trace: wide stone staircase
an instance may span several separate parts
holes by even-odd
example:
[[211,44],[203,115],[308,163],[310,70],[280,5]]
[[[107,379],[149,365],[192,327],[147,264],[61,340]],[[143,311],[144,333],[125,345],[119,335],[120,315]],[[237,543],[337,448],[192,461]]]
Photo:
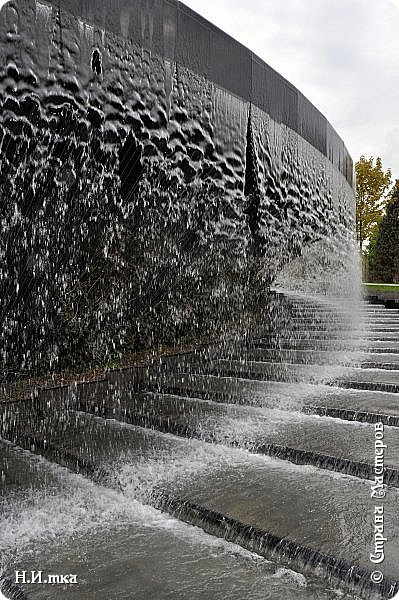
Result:
[[[112,490],[237,545],[276,564],[362,598],[392,598],[399,590],[399,525],[397,519],[399,492],[399,311],[362,303],[357,311],[349,304],[291,295],[279,295],[273,315],[269,310],[244,332],[193,351],[155,360],[147,366],[110,372],[101,380],[61,388],[40,390],[34,398],[2,405],[1,442],[2,504],[6,506],[26,488],[23,471],[31,455],[40,455],[45,460],[34,468],[40,473],[43,464],[54,463],[89,479],[96,486]],[[371,493],[374,474],[376,422],[384,425],[386,495],[383,501],[386,537],[384,562],[378,566],[384,581],[374,584],[370,573],[378,568],[369,560],[374,548],[374,504]],[[13,558],[4,561],[3,591],[7,589]],[[34,485],[50,486],[51,475],[33,477]],[[24,585],[23,592],[33,599],[32,586]]]

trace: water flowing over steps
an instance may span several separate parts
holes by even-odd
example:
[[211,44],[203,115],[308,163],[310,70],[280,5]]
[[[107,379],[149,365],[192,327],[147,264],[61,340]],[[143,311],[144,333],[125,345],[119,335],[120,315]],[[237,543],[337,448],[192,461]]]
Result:
[[[344,350],[350,352],[358,350],[362,347],[360,342],[352,341],[343,342],[337,338],[328,340],[323,338],[288,338],[274,337],[276,338],[259,339],[256,344],[258,348],[269,348],[323,351],[335,351]],[[367,353],[386,353],[399,354],[399,342],[389,341],[372,340],[368,345],[366,341],[363,342],[363,348],[367,348]]]
[[[208,442],[242,448],[251,452],[288,460],[296,464],[306,464],[367,479],[373,479],[373,447],[370,443],[375,429],[369,424],[362,425],[325,418],[318,418],[298,412],[230,405],[194,398],[153,393],[133,393],[126,388],[123,400],[114,401],[110,398],[94,401],[79,402],[77,408],[82,412],[184,437],[195,438]],[[45,431],[41,421],[30,428],[25,427],[23,436],[20,425],[6,432],[7,439],[15,439],[25,447],[39,447],[43,449],[44,442],[36,439],[35,431],[39,430],[47,445],[58,443],[64,453],[69,452],[69,446],[65,446],[65,434],[62,429],[58,438],[55,434],[56,430],[51,419],[47,415]],[[399,441],[396,428],[386,427],[385,436],[388,447],[384,479],[387,484],[399,487]],[[101,458],[110,452],[108,439],[100,442]],[[79,435],[74,447],[87,442]],[[8,414],[6,420],[15,420],[17,416]],[[76,439],[76,431],[71,438]]]
[[338,365],[347,366],[357,366],[360,368],[366,368],[394,370],[399,370],[399,354],[392,354],[387,357],[386,354],[379,354],[364,352],[317,351],[309,350],[296,350],[269,348],[262,348],[255,347],[247,349],[245,353],[235,350],[230,353],[230,358],[235,359],[244,359],[259,362],[289,363],[296,364]]
[[[81,478],[70,475],[63,468],[57,468],[59,488],[67,487],[70,499],[69,526],[75,525],[81,519],[80,512],[87,503],[92,507],[85,519],[95,521],[98,516],[103,520],[114,511],[120,511],[120,524],[110,532],[102,528],[87,535],[74,536],[74,546],[80,546],[76,555],[68,545],[60,543],[55,553],[53,548],[45,548],[38,557],[30,557],[29,568],[39,571],[45,563],[48,572],[58,573],[61,565],[64,572],[78,574],[85,584],[81,595],[84,600],[115,600],[115,575],[118,581],[118,597],[138,600],[174,598],[180,600],[207,598],[217,600],[250,598],[254,600],[289,597],[304,600],[330,600],[335,597],[331,590],[323,589],[317,577],[304,577],[216,537],[210,537],[197,527],[188,526],[162,512],[141,504],[118,491],[110,490],[97,486],[101,493],[94,496],[89,480],[85,486]],[[52,521],[58,535],[62,537],[62,514],[57,503],[63,503],[63,489],[53,488],[52,498],[44,499],[45,508],[56,508],[57,520]],[[71,597],[71,591],[51,586],[46,588],[45,600],[64,600]],[[21,511],[18,522],[44,510],[38,495],[37,503]],[[19,456],[21,480],[32,464],[28,456]],[[182,583],[176,587],[176,578]],[[23,562],[15,567],[24,568]]]
[[[118,492],[164,511],[211,534],[233,542],[270,560],[310,575],[315,572],[366,598],[391,598],[397,591],[398,532],[394,517],[399,493],[399,440],[397,434],[399,422],[399,354],[395,340],[399,311],[363,310],[365,319],[374,319],[374,333],[363,342],[358,332],[351,338],[346,331],[347,314],[322,305],[291,306],[289,314],[278,332],[262,331],[261,326],[241,340],[165,362],[138,375],[126,373],[70,390],[45,391],[32,408],[32,402],[4,406],[1,437],[31,453],[37,454]],[[385,578],[382,586],[371,584],[369,552],[372,548],[370,481],[373,477],[374,423],[380,421],[386,425],[384,438],[387,443],[385,477],[388,488],[386,507],[386,528],[389,533],[383,570]],[[369,338],[386,336],[388,343]]]
[[155,382],[147,382],[144,387],[168,394],[172,394],[182,397],[196,398],[220,403],[242,405],[292,411],[299,411],[320,416],[330,416],[335,418],[363,423],[383,422],[384,425],[399,426],[399,400],[397,394],[369,390],[361,391],[354,389],[347,390],[324,385],[284,383],[282,382],[238,379],[227,377],[206,376],[189,373],[179,373],[174,376],[166,377]]
[[[287,428],[285,419],[280,419],[270,413],[262,419],[253,419],[247,414],[238,415],[237,422],[232,421],[232,431],[220,430],[206,418],[204,423],[198,419],[201,403],[196,401],[195,423],[190,424],[190,412],[184,412],[185,420],[179,420],[174,417],[176,408],[164,416],[160,416],[159,405],[155,404],[156,410],[154,414],[148,414],[148,397],[145,405],[140,407],[135,403],[116,408],[111,406],[97,403],[84,407],[87,412],[109,419],[117,419],[123,422],[183,437],[196,438],[207,442],[242,448],[252,453],[283,459],[298,465],[309,465],[370,480],[374,480],[374,467],[370,450],[369,440],[373,433],[371,429],[366,432],[352,427],[350,432],[342,431],[342,423],[334,427],[327,419],[322,423],[310,418],[305,425],[304,417],[294,420],[292,412]],[[384,482],[388,485],[399,487],[399,443],[396,432],[389,432],[386,436],[390,451],[390,456],[395,465],[384,467]],[[333,436],[342,456],[331,455],[333,446],[331,436]],[[274,417],[274,427],[278,427],[278,432],[265,433]],[[180,399],[179,409],[185,411],[185,405]],[[207,418],[206,411],[210,406],[205,406],[204,413]],[[230,416],[226,410],[225,417]],[[327,432],[330,436],[323,437]]]
[[223,377],[238,377],[251,380],[255,379],[294,382],[319,383],[328,382],[339,387],[376,390],[399,393],[399,372],[379,369],[370,369],[350,368],[341,366],[338,371],[335,367],[316,365],[305,365],[279,362],[279,363],[262,361],[226,360],[216,360],[207,368],[202,367],[200,372]]
[[[342,491],[340,480],[321,471],[310,472],[278,461],[267,462],[263,459],[234,450],[226,454],[200,442],[185,442],[135,428],[122,427],[116,422],[109,422],[83,415],[71,416],[70,422],[64,421],[61,436],[69,440],[62,446],[47,443],[27,433],[26,437],[16,436],[15,442],[77,472],[93,478],[96,483],[121,491],[126,495],[135,494],[142,502],[147,503],[208,532],[240,545],[263,556],[306,573],[313,570],[368,597],[390,597],[399,587],[392,577],[395,565],[386,563],[384,587],[370,585],[367,548],[369,541],[366,527],[368,507],[368,489],[363,482],[349,478]],[[394,519],[399,492],[391,489],[391,500],[386,505],[387,526],[396,534]],[[149,464],[159,472],[158,482],[149,481]],[[290,520],[280,511],[282,499],[290,508]],[[326,525],[332,521],[340,525],[334,537]],[[93,457],[101,461],[101,453],[108,456],[108,464],[94,462]],[[55,419],[48,427],[48,431],[54,431]],[[358,567],[352,564],[355,555]],[[352,501],[361,497],[362,503]],[[198,454],[202,459],[198,465]]]

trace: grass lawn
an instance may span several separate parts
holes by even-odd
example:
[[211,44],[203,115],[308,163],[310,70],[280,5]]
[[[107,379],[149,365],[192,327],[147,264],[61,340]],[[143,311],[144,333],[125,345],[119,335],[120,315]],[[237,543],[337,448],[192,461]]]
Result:
[[390,292],[394,292],[398,293],[399,291],[399,284],[368,283],[364,283],[363,286],[367,288],[369,291]]

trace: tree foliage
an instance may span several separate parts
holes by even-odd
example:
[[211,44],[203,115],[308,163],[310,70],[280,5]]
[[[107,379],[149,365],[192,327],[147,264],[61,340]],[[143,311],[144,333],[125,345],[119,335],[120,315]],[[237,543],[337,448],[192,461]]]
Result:
[[369,243],[365,252],[363,264],[363,280],[367,282],[374,282],[375,254],[376,246],[379,230],[378,225],[374,230],[369,239]]
[[381,159],[379,157],[374,161],[374,157],[366,158],[362,155],[355,166],[356,174],[356,229],[358,244],[362,252],[364,244],[370,237],[380,221],[382,217],[386,201],[385,195],[391,183],[391,170],[383,171]]
[[396,180],[396,184],[388,201],[386,213],[383,218],[375,238],[375,242],[369,252],[369,263],[371,280],[384,283],[399,283],[399,180]]

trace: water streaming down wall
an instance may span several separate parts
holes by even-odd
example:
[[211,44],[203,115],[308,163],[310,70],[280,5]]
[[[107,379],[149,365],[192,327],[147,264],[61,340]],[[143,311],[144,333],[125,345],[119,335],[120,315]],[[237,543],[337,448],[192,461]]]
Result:
[[116,0],[45,2],[23,0],[7,2],[0,16],[0,114],[1,178],[0,182],[2,235],[0,240],[1,356],[3,374],[28,372],[102,363],[123,353],[205,335],[230,322],[241,320],[260,302],[281,268],[308,248],[315,248],[321,271],[328,265],[330,279],[346,265],[353,229],[352,163],[343,143],[322,115],[290,84],[246,49],[180,3]]

